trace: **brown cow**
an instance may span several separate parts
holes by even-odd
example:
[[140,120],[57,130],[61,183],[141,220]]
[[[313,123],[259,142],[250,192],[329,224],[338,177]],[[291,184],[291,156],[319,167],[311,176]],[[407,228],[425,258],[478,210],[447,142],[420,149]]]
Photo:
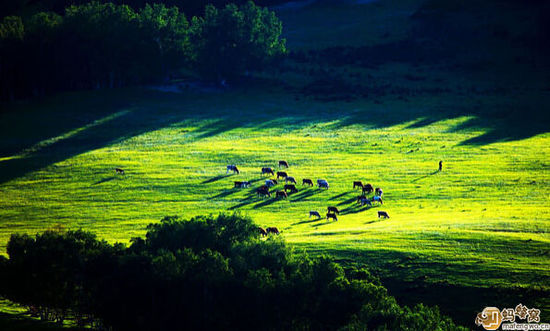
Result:
[[257,228],[260,235],[263,236],[267,236],[267,234],[266,230],[261,227],[259,227]]
[[288,177],[287,173],[285,172],[277,172],[277,179],[282,178],[284,178]]
[[378,211],[378,218],[382,217],[386,218],[390,218],[387,212],[383,211]]
[[278,229],[275,227],[270,227],[266,228],[266,230],[267,234],[274,233],[272,234],[276,234],[278,235],[280,233]]
[[339,210],[336,208],[338,207],[330,206],[326,208],[328,209],[326,210],[330,213],[331,212],[335,212],[333,213],[339,214]]
[[285,166],[283,167],[288,168],[289,166],[287,161],[281,160],[281,162],[280,160],[278,164],[280,169],[281,166]]
[[335,220],[336,221],[338,220],[336,214],[332,213],[327,213],[326,216],[327,220],[329,220],[331,218]]
[[257,195],[260,196],[269,196],[270,198],[271,194],[267,186],[262,186],[256,190]]
[[355,187],[360,187],[362,190],[363,186],[363,185],[361,181],[354,181],[353,184],[353,189],[357,188]]
[[284,198],[288,198],[288,196],[286,192],[284,191],[277,191],[276,194],[276,198],[280,198],[278,197]]
[[297,187],[296,189],[295,185],[291,184],[286,184],[288,185],[284,185],[284,191],[290,190],[290,193],[294,193],[298,192]]
[[314,185],[311,179],[303,179],[302,181],[302,185],[306,185],[307,184],[309,186],[314,186]]

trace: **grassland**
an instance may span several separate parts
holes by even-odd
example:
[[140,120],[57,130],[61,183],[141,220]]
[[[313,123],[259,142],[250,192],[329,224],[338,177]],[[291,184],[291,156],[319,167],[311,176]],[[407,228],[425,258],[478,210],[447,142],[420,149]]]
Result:
[[[68,228],[85,228],[111,241],[127,242],[131,237],[143,234],[145,225],[168,215],[194,215],[224,211],[238,211],[251,216],[262,226],[277,226],[289,242],[312,252],[332,254],[349,262],[368,263],[385,277],[410,281],[478,287],[522,288],[548,291],[550,226],[548,157],[550,134],[542,134],[526,139],[479,146],[461,143],[486,132],[482,130],[457,130],[469,117],[452,118],[427,125],[418,124],[422,119],[384,126],[368,124],[368,118],[395,117],[409,109],[406,103],[379,105],[361,101],[351,103],[299,101],[284,93],[252,93],[248,90],[221,93],[193,91],[177,94],[138,90],[68,94],[51,101],[63,108],[57,113],[47,113],[52,105],[19,108],[17,120],[24,120],[27,129],[19,131],[17,122],[5,126],[2,132],[18,143],[27,142],[29,147],[1,161],[2,175],[0,207],[0,244],[4,247],[11,233],[41,231],[59,225]],[[332,186],[329,190],[302,187],[286,201],[257,198],[253,189],[262,184],[261,166],[275,166],[279,158],[290,162],[289,174],[299,178],[326,178]],[[352,189],[352,180],[362,180],[385,189],[384,207],[361,208],[354,201],[359,191]],[[323,211],[327,205],[337,205],[343,212],[338,222],[308,219],[308,210]],[[83,122],[79,116],[72,118],[62,116],[80,107],[88,107],[89,124],[70,129],[58,126]],[[46,120],[64,134],[46,140],[38,136]],[[253,184],[250,189],[233,189],[233,180],[250,180]],[[241,175],[225,175],[226,164],[239,164]],[[114,96],[122,105],[105,114],[104,104],[114,104]],[[386,210],[392,218],[379,221],[376,210]],[[126,175],[115,175],[114,167],[126,169]],[[443,172],[437,172],[438,160],[445,162]]]
[[[370,89],[385,84],[424,91],[440,86],[448,88],[442,93],[418,93],[406,99],[391,95],[328,102],[294,92],[311,78],[299,72],[266,73],[288,83],[284,88],[267,80],[259,80],[252,85],[224,90],[191,87],[174,94],[146,88],[69,93],[13,106],[0,116],[0,250],[3,254],[11,233],[33,233],[54,227],[84,228],[107,240],[125,242],[144,233],[146,225],[168,215],[193,215],[233,211],[249,215],[261,226],[277,226],[289,243],[315,254],[331,254],[342,262],[368,264],[405,304],[421,301],[440,305],[460,321],[469,321],[486,305],[514,306],[520,302],[543,309],[542,318],[550,313],[550,137],[546,110],[550,102],[540,71],[532,70],[528,79],[517,81],[513,71],[504,79],[496,66],[489,78],[473,71],[452,71],[439,65],[422,66],[396,61],[369,68],[337,68],[371,75]],[[275,167],[282,158],[291,164],[287,172],[296,178],[328,179],[330,190],[302,187],[287,200],[257,198],[253,190],[263,183],[260,167]],[[359,192],[351,187],[356,179],[384,189],[384,206],[359,207],[354,201]],[[313,48],[309,36],[319,34],[311,29],[299,29],[296,18],[281,12],[289,27],[289,44],[294,47]],[[337,222],[307,218],[310,210],[324,211],[328,205],[336,205],[342,212]],[[354,29],[353,21],[320,41],[322,47]],[[383,5],[378,12],[358,13],[378,18],[380,34],[386,33],[380,13],[388,13]],[[301,24],[316,20],[327,10],[313,8]],[[249,180],[253,185],[248,189],[233,189],[234,180]],[[238,164],[241,175],[226,174],[225,165]],[[377,209],[389,212],[390,220],[377,219]],[[376,43],[377,38],[366,37],[360,43]],[[114,174],[114,167],[124,168],[126,175]],[[505,94],[491,89],[503,85],[507,87]],[[443,160],[443,172],[437,172],[438,161]],[[391,39],[403,37],[390,29]]]

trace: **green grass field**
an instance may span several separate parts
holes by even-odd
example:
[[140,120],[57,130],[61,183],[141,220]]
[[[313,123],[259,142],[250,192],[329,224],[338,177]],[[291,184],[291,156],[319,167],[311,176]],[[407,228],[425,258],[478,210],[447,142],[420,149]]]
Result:
[[[438,95],[422,94],[403,100],[390,95],[374,99],[326,102],[310,97],[301,97],[261,80],[254,88],[236,87],[226,91],[192,88],[177,94],[143,88],[69,93],[17,105],[0,115],[0,250],[3,254],[11,233],[34,233],[55,227],[84,228],[110,241],[128,242],[130,238],[144,234],[146,225],[168,215],[186,216],[233,211],[251,216],[260,226],[277,226],[287,241],[314,254],[330,254],[345,263],[364,263],[381,276],[391,291],[407,304],[422,301],[443,306],[443,311],[461,310],[453,316],[468,322],[486,303],[500,306],[522,303],[542,309],[542,319],[548,320],[550,309],[550,142],[547,115],[534,115],[530,110],[550,104],[548,92],[541,92],[537,79],[527,87],[507,95],[462,93],[470,86],[482,89],[495,83],[466,72],[454,76],[443,70],[389,63],[377,68],[359,69],[375,76],[377,83],[392,82],[400,86],[448,86],[451,91]],[[254,191],[266,179],[259,174],[262,167],[275,167],[282,158],[291,164],[287,172],[299,181],[298,192],[283,200],[257,198]],[[354,203],[359,191],[351,188],[356,179],[384,189],[384,206],[363,207]],[[324,213],[330,204],[342,210],[338,222],[307,218],[310,209]],[[329,191],[300,186],[301,178],[326,179],[330,184]],[[305,30],[304,35],[289,34],[289,45],[300,46],[312,30]],[[304,80],[303,76],[286,73],[280,76],[291,84]],[[413,72],[430,78],[419,83],[402,77]],[[250,189],[233,189],[233,181],[250,180]],[[239,165],[241,175],[225,174],[228,163]],[[387,211],[391,219],[377,219],[377,210]],[[114,167],[124,168],[126,175],[115,175]],[[443,160],[443,172],[437,172],[438,160]],[[289,22],[291,32],[297,31],[291,17]],[[515,113],[502,115],[512,107]]]
[[[4,116],[2,135],[29,146],[17,154],[4,157],[0,163],[2,174],[0,189],[0,242],[3,252],[11,232],[33,233],[57,226],[88,229],[109,240],[126,242],[132,237],[142,235],[146,225],[168,215],[190,216],[225,211],[237,211],[251,216],[261,226],[277,226],[289,242],[314,253],[330,253],[349,262],[367,263],[380,272],[381,277],[429,284],[479,287],[522,288],[549,291],[550,218],[548,161],[550,134],[541,134],[527,139],[484,145],[461,144],[486,131],[458,129],[469,117],[452,118],[425,125],[413,121],[387,125],[369,125],[369,118],[397,117],[409,107],[398,103],[381,106],[367,102],[333,103],[294,100],[286,94],[239,91],[220,93],[166,93],[143,90],[129,90],[122,92],[93,92],[63,95],[51,101],[61,108],[58,113],[48,112],[53,105],[22,107],[16,119],[27,122],[24,130]],[[326,178],[332,187],[328,190],[298,186],[300,191],[283,200],[257,198],[253,190],[264,182],[259,170],[264,166],[276,167],[279,158],[290,162],[289,174],[297,178]],[[351,188],[356,179],[384,188],[385,205],[361,208],[355,202],[358,191]],[[342,213],[337,222],[307,218],[309,210],[325,211],[328,205],[338,206]],[[62,114],[86,107],[89,124],[67,129],[72,124],[83,122],[78,115],[71,118]],[[41,129],[65,132],[57,137],[42,140]],[[234,180],[252,181],[251,189],[233,189]],[[226,175],[226,164],[238,164],[241,175]],[[114,95],[123,104],[106,114],[104,104],[114,104]],[[377,218],[377,210],[387,211],[392,218],[383,221]],[[115,175],[114,167],[125,168],[126,175]],[[437,172],[438,160],[444,160],[443,172]]]

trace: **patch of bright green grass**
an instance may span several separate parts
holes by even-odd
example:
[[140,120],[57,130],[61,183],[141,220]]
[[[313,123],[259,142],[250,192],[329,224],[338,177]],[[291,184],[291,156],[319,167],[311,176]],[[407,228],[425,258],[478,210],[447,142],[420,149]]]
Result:
[[[252,217],[262,226],[277,226],[289,242],[313,251],[364,252],[364,260],[396,276],[412,280],[425,274],[430,281],[473,286],[514,286],[548,289],[550,252],[549,166],[548,162],[550,135],[542,134],[528,139],[477,146],[460,143],[482,134],[483,130],[452,130],[470,119],[463,115],[422,126],[415,126],[413,121],[382,126],[374,119],[370,125],[368,115],[375,118],[396,116],[407,109],[401,103],[387,104],[382,108],[395,110],[382,112],[381,106],[363,102],[341,104],[291,100],[284,94],[261,94],[251,97],[241,92],[218,94],[160,94],[140,90],[145,97],[134,95],[128,105],[54,138],[43,139],[17,154],[6,156],[0,163],[4,175],[0,188],[0,245],[4,248],[12,232],[35,233],[59,224],[67,228],[84,228],[112,241],[127,241],[132,237],[142,235],[146,224],[174,214],[187,216],[225,211],[239,211]],[[276,167],[280,158],[290,162],[288,173],[299,181],[298,192],[283,200],[257,198],[254,191],[265,179],[259,174],[262,166]],[[384,206],[359,207],[354,200],[360,191],[351,189],[353,180],[362,180],[384,189]],[[342,212],[337,222],[309,219],[308,212],[314,209],[324,214],[328,205],[337,206]],[[301,178],[328,179],[330,190],[300,186]],[[397,263],[384,260],[388,253],[402,254],[413,258]],[[250,189],[233,189],[234,180],[248,180],[253,183]],[[226,175],[226,164],[238,164],[241,175]],[[30,160],[29,172],[21,173],[16,160]],[[16,141],[18,135],[33,136],[33,131],[2,133]],[[348,118],[358,115],[368,117],[360,124],[350,124]],[[378,209],[387,211],[391,218],[386,220],[376,218]],[[49,111],[39,107],[23,110],[28,113]],[[125,168],[126,175],[115,175],[114,167]],[[88,92],[83,98],[109,97]],[[438,160],[443,160],[443,172],[437,172]]]

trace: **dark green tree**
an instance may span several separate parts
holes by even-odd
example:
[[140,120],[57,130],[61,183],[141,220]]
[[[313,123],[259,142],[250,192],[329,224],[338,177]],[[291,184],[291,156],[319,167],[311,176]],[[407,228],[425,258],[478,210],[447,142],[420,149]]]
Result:
[[245,74],[249,70],[254,70],[266,65],[286,52],[285,41],[281,36],[282,32],[282,23],[273,12],[266,8],[257,7],[252,1],[240,7],[230,4],[220,10],[211,5],[206,6],[204,17],[194,17],[191,26],[193,44],[196,48],[195,62],[199,71],[204,77],[221,81],[228,79],[234,79]]

